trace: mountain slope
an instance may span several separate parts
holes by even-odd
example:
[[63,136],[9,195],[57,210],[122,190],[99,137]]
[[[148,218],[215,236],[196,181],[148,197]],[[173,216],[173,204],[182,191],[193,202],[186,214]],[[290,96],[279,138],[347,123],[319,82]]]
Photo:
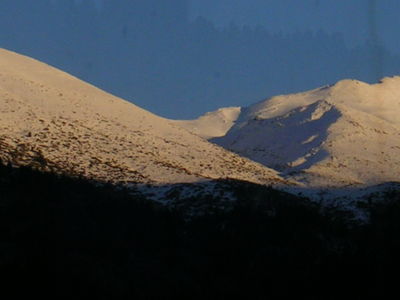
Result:
[[225,136],[211,140],[226,148],[277,170],[289,178],[301,181],[309,187],[328,186],[345,186],[349,184],[376,184],[389,181],[398,181],[400,177],[400,109],[400,77],[385,78],[379,83],[370,85],[356,80],[343,80],[334,85],[296,94],[273,97],[244,109],[235,124]]
[[270,184],[282,181],[276,172],[238,156],[210,143],[178,126],[173,122],[154,115],[132,104],[104,92],[69,75],[37,61],[5,50],[0,50],[0,157],[3,162],[15,165],[33,165],[40,169],[82,176],[86,178],[117,183],[163,183],[194,182],[206,179],[232,178],[260,183]]
[[197,135],[207,139],[224,136],[227,132],[234,124],[240,114],[241,108],[239,107],[228,107],[226,108],[221,108],[215,111],[207,113],[197,119],[193,120],[175,120],[176,124]]

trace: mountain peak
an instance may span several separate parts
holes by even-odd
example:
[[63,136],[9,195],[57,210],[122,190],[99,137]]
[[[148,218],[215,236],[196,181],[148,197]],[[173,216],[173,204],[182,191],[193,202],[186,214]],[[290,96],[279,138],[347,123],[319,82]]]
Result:
[[343,89],[352,88],[360,86],[365,86],[369,85],[369,84],[359,80],[351,79],[342,79],[334,84],[332,87],[332,88],[337,89]]
[[118,183],[147,183],[166,184],[230,178],[260,183],[271,184],[282,180],[274,171],[216,146],[176,125],[173,121],[159,117],[132,104],[109,94],[68,74],[33,59],[4,50],[0,50],[0,160],[17,166],[24,165],[31,165],[43,170],[69,174],[99,181]]
[[288,178],[301,181],[310,186],[342,186],[350,184],[367,184],[398,180],[400,176],[400,118],[400,77],[383,78],[379,83],[369,84],[361,81],[348,79],[339,81],[335,84],[300,93],[276,96],[243,109],[234,126],[223,137],[212,139],[212,141],[228,149],[279,171]]

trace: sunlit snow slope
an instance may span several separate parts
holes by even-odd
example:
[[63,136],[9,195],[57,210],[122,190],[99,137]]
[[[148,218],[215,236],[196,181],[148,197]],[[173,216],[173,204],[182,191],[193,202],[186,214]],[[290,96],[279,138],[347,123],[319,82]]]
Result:
[[272,170],[216,146],[178,126],[174,122],[154,115],[132,104],[104,92],[65,73],[32,59],[4,50],[0,50],[0,157],[3,162],[15,165],[32,165],[44,170],[73,174],[97,180],[121,183],[137,182],[144,183],[163,183],[194,182],[206,179],[233,178],[266,184],[281,182],[281,178]]
[[234,126],[223,137],[212,139],[215,143],[235,152],[279,171],[288,178],[299,180],[310,187],[327,186],[345,186],[351,184],[373,184],[400,180],[400,77],[383,78],[379,84],[369,84],[354,80],[344,80],[332,85],[301,93],[274,97],[243,109]]
[[241,108],[239,107],[228,107],[226,108],[221,108],[213,112],[209,112],[195,120],[179,120],[175,121],[178,125],[206,139],[224,136],[227,132],[234,124],[240,114]]

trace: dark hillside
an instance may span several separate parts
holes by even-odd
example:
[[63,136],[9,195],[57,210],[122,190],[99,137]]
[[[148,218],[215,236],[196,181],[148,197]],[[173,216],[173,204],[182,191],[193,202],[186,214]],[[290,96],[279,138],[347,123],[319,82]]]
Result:
[[171,212],[110,186],[101,186],[81,180],[41,173],[27,168],[16,168],[0,166],[0,270],[3,293],[7,288],[15,295],[48,296],[54,299],[81,299],[85,298],[110,299],[176,299],[180,298],[201,299],[226,299],[239,296],[251,299],[268,299],[307,296],[307,299],[363,299],[367,297],[384,298],[397,288],[397,276],[393,275],[400,265],[400,204],[399,193],[388,194],[388,200],[372,208],[371,223],[367,225],[349,225],[341,215],[336,212],[321,214],[318,206],[266,187],[237,183],[233,185],[240,198],[231,212],[217,212],[184,222],[178,212]]

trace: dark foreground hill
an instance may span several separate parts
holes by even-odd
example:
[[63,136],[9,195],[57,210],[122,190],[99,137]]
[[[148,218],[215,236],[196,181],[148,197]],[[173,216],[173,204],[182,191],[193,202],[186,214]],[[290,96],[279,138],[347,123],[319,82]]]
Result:
[[237,297],[252,299],[270,299],[307,296],[307,299],[364,299],[368,296],[383,299],[397,289],[397,272],[400,265],[400,194],[392,193],[379,206],[370,204],[371,223],[362,225],[349,224],[345,215],[337,211],[322,211],[318,205],[262,186],[240,183],[233,185],[239,199],[230,211],[221,211],[184,221],[179,212],[169,211],[122,190],[81,180],[34,171],[26,167],[16,168],[0,166],[0,269],[2,292],[10,291],[15,296],[27,295],[56,299],[177,299],[227,299]]

